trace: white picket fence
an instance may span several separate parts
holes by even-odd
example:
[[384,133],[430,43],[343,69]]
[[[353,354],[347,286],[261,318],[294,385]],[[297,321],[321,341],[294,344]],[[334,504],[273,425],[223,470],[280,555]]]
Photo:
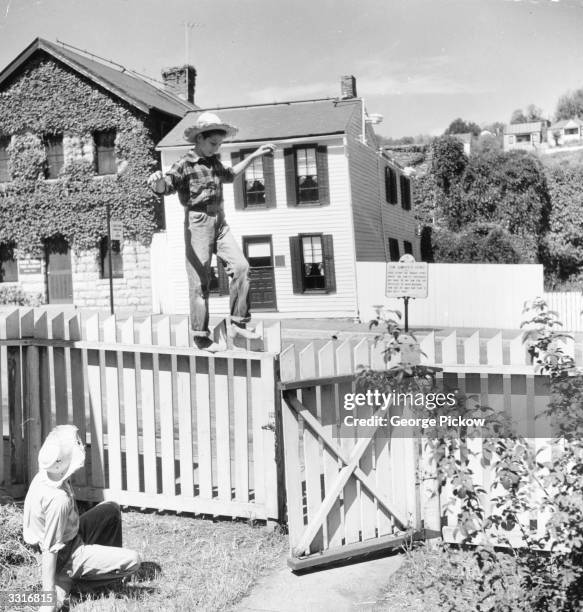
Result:
[[[86,467],[74,476],[73,482],[78,499],[96,501],[111,499],[128,506],[257,519],[279,519],[274,433],[276,356],[270,352],[231,351],[212,355],[190,347],[187,321],[174,323],[169,317],[147,317],[141,320],[91,317],[84,319],[77,315],[25,309],[0,314],[0,486],[15,496],[21,495],[37,469],[36,459],[42,440],[55,424],[74,423],[89,446]],[[265,334],[279,342],[279,326]]]
[[558,317],[562,324],[562,329],[566,331],[583,331],[583,294],[580,292],[547,292],[542,296],[548,304],[550,309],[557,312]]

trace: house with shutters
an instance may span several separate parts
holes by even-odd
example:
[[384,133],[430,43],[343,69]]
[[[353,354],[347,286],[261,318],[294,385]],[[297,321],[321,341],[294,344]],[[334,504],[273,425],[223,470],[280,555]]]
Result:
[[[372,125],[361,98],[357,97],[355,78],[351,76],[342,78],[342,95],[335,98],[195,110],[188,112],[179,124],[157,144],[165,171],[192,146],[183,137],[185,129],[193,124],[202,110],[215,112],[224,121],[239,128],[235,138],[223,143],[220,153],[222,164],[232,165],[262,144],[271,142],[277,145],[274,155],[255,160],[233,184],[224,186],[224,204],[227,221],[250,263],[252,311],[261,317],[359,317],[367,298],[366,292],[358,286],[365,277],[369,284],[371,264],[380,272],[373,282],[384,284],[384,269],[386,261],[397,261],[404,252],[420,257],[415,221],[411,207],[411,181],[406,171],[379,150]],[[188,289],[184,263],[183,210],[176,195],[165,196],[166,242],[157,259],[158,271],[153,272],[159,311],[169,313],[188,313]],[[211,288],[211,315],[228,314],[228,283],[221,262],[214,261],[215,280]]]
[[[155,84],[120,65],[102,60],[62,43],[58,44],[37,38],[0,72],[0,291],[17,288],[42,297],[50,304],[71,304],[90,307],[108,307],[111,275],[116,306],[150,311],[152,307],[150,255],[152,238],[164,226],[159,201],[147,188],[144,178],[160,164],[155,145],[194,105],[195,69],[188,65],[163,71],[164,86]],[[106,203],[119,230],[108,239]],[[124,176],[118,174],[118,168],[126,166]]]
[[506,125],[504,129],[503,138],[503,147],[504,151],[514,150],[517,149],[531,151],[538,150],[542,150],[548,147],[547,137],[550,121],[546,120],[540,120],[530,122]]

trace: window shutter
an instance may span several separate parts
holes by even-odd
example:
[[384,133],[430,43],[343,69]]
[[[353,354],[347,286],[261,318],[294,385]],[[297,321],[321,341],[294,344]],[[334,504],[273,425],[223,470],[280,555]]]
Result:
[[303,276],[302,271],[301,240],[300,236],[290,236],[289,240],[290,242],[290,257],[292,277],[293,294],[299,294],[303,293],[303,284],[302,280]]
[[385,198],[387,203],[391,203],[390,188],[390,168],[387,166],[385,166],[385,171],[384,175],[385,183]]
[[284,149],[284,162],[286,182],[286,186],[287,206],[297,206],[296,174],[295,154],[293,148]]
[[318,179],[318,196],[320,205],[326,205],[330,204],[329,186],[328,159],[327,152],[327,146],[323,145],[318,145],[316,151],[316,160]]
[[411,210],[411,200],[410,179],[402,175],[401,178],[401,205],[404,210]]
[[218,287],[218,291],[219,295],[229,295],[229,279],[227,274],[225,268],[223,261],[217,256],[217,265]]
[[333,235],[322,235],[322,243],[324,263],[325,273],[325,287],[328,294],[336,291],[335,271],[333,244]]
[[277,204],[276,201],[275,180],[274,171],[274,160],[273,155],[266,154],[262,157],[264,178],[265,182],[265,199],[267,208],[275,208]]
[[[244,173],[240,173],[234,180],[233,184],[235,209],[240,210],[245,209],[245,198],[243,185],[244,177]],[[239,163],[242,159],[242,155],[240,151],[231,153],[231,159],[233,167]]]

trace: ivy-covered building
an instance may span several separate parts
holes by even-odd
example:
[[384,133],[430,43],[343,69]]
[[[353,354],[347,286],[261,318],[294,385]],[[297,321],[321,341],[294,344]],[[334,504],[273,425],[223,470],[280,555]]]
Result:
[[[106,307],[109,303],[110,250],[116,307],[152,310],[151,243],[154,233],[164,225],[163,210],[158,199],[146,186],[146,178],[160,164],[155,145],[193,106],[196,71],[189,65],[163,71],[165,87],[158,87],[121,66],[96,60],[67,46],[37,38],[0,73],[0,288],[17,287],[32,294],[41,294],[47,303],[73,304],[83,307]],[[109,242],[107,236],[107,208],[109,204],[115,230]]]

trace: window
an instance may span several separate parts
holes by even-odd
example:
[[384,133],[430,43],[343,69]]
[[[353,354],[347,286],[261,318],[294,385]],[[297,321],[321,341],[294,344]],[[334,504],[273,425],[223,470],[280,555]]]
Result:
[[310,203],[318,201],[318,178],[316,162],[316,150],[314,146],[309,148],[304,148],[296,149],[296,175],[297,197],[299,203]]
[[14,282],[18,281],[18,273],[17,260],[14,253],[15,243],[7,243],[5,244],[0,244],[0,282]]
[[410,179],[402,174],[400,178],[401,188],[401,207],[405,210],[411,210],[411,196]]
[[413,247],[412,243],[408,241],[404,241],[404,250],[405,254],[413,254]]
[[229,281],[223,262],[214,253],[211,260],[211,270],[209,286],[209,293],[217,295],[225,295],[229,294]]
[[316,235],[302,235],[290,237],[290,247],[292,266],[293,293],[307,293],[311,292],[324,293],[330,293],[336,291],[333,245],[333,239],[331,235],[314,234]]
[[265,180],[262,159],[260,158],[255,158],[245,171],[244,182],[245,203],[247,207],[256,206],[265,206],[266,197],[265,190]]
[[[119,240],[111,240],[111,253],[112,275],[113,278],[123,278],[123,258],[121,250],[121,244]],[[103,237],[100,242],[100,278],[105,279],[109,279],[109,260],[108,239],[107,237]]]
[[398,201],[397,178],[397,174],[395,170],[388,166],[385,169],[385,189],[386,201],[391,204],[396,204]]
[[[260,158],[254,159],[242,175],[235,177],[234,186],[235,209],[258,208],[270,208],[276,206],[276,200],[273,156],[269,155],[265,155]],[[238,151],[231,154],[232,165],[234,166],[247,157],[253,151],[249,150],[247,151]]]
[[50,136],[45,136],[44,143],[47,161],[45,176],[48,179],[57,179],[64,164],[63,135],[52,135]]
[[531,137],[530,134],[517,134],[516,137],[516,141],[517,143],[524,142],[529,142],[531,141]]
[[389,244],[389,255],[390,261],[394,262],[398,262],[400,257],[399,243],[397,239],[389,238],[388,242]]
[[115,142],[116,134],[114,130],[107,130],[109,131],[97,132],[94,135],[96,154],[96,171],[98,175],[116,174],[117,170],[115,151]]
[[8,147],[10,143],[10,137],[0,137],[0,182],[7,182],[11,180],[9,169],[9,158]]
[[319,206],[329,204],[328,165],[328,155],[326,146],[318,145],[310,145],[284,149],[284,159],[286,179],[287,206]]
[[579,133],[579,128],[575,127],[576,128],[565,128],[564,132],[565,134],[566,135],[578,135]]

